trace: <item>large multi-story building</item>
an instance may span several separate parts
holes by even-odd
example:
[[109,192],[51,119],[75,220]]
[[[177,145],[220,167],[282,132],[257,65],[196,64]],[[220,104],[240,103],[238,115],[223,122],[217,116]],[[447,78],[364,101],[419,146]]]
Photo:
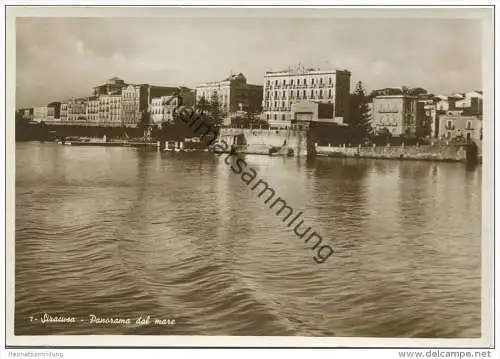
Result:
[[37,122],[43,122],[47,120],[48,118],[48,107],[46,106],[39,106],[33,108],[33,120]]
[[349,107],[350,85],[350,72],[346,70],[326,70],[304,69],[302,66],[297,68],[274,72],[270,71],[266,72],[264,79],[265,83],[264,88],[264,98],[262,104],[265,118],[271,127],[286,127],[290,125],[292,121],[292,104],[301,101],[307,101],[323,103],[328,103],[333,105],[333,118],[337,119],[337,122],[343,122],[347,115]]
[[47,119],[50,121],[59,120],[60,118],[60,116],[61,102],[52,102],[48,104],[48,112]]
[[372,126],[377,133],[386,128],[394,137],[405,136],[415,136],[417,128],[417,96],[397,95],[390,95],[388,96],[378,96],[373,99],[373,115]]
[[173,95],[179,92],[178,87],[170,87],[156,86],[145,84],[140,85],[129,85],[123,88],[121,93],[122,99],[122,124],[125,126],[135,126],[142,120],[146,120],[147,113],[151,99],[157,97]]
[[87,102],[88,102],[86,98],[76,98],[68,100],[67,109],[67,118],[69,122],[78,122],[87,121]]
[[153,124],[161,124],[167,122],[173,122],[174,118],[174,113],[179,103],[179,97],[175,96],[161,96],[163,97],[152,98],[150,108],[149,110],[150,114],[150,119]]
[[50,122],[55,120],[55,109],[52,107],[48,107],[47,110],[47,121]]
[[95,123],[99,122],[100,110],[100,101],[98,97],[91,97],[87,99],[86,116],[86,120],[90,122]]
[[100,85],[96,86],[93,90],[94,96],[106,95],[117,94],[121,94],[121,90],[128,85],[121,79],[117,77],[110,78],[112,79],[107,80],[105,84]]
[[121,124],[122,112],[122,94],[113,94],[111,95],[100,95],[98,99],[99,113],[98,121],[104,125],[109,125],[116,126]]
[[61,102],[60,113],[60,121],[64,121],[62,122],[68,121],[68,103],[63,102],[62,104]]
[[233,114],[241,110],[249,112],[260,112],[262,103],[263,91],[263,86],[248,84],[246,78],[241,72],[230,76],[222,81],[208,82],[197,86],[195,90],[196,94],[196,103],[198,104],[202,98],[209,103],[215,96],[225,117],[229,118]]
[[32,121],[33,119],[33,108],[24,108],[16,111],[16,120],[19,119],[21,119],[27,121]]
[[166,103],[166,101],[165,97],[161,97],[157,98],[153,98],[151,101],[149,109],[151,123],[159,124],[163,122],[164,116],[164,106]]

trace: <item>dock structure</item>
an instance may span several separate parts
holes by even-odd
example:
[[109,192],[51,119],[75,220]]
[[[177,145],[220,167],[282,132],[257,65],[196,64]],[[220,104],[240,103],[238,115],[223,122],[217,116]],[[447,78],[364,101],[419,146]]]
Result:
[[255,154],[260,154],[267,155],[275,153],[288,155],[293,153],[293,156],[304,156],[308,155],[308,138],[306,130],[302,129],[248,129],[224,128],[220,130],[218,141],[225,141],[228,145],[236,147],[240,153]]

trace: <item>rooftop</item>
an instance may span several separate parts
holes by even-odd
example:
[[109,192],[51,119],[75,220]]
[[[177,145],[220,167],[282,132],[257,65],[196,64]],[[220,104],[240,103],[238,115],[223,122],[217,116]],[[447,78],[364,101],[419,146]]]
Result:
[[267,71],[265,72],[265,76],[272,75],[295,75],[318,74],[333,74],[339,72],[345,72],[350,74],[351,73],[347,70],[333,69],[322,69],[316,68],[318,69],[310,68],[293,68],[289,67],[291,68],[275,71]]

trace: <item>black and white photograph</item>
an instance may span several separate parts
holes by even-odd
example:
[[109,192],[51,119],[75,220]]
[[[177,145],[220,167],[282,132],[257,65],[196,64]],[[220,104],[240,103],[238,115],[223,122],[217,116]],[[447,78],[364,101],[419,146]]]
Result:
[[6,275],[7,344],[30,345],[107,345],[106,337],[120,338],[121,346],[141,345],[155,339],[166,346],[202,336],[204,346],[226,346],[233,338],[248,346],[272,346],[272,338],[287,346],[397,346],[400,340],[410,347],[449,345],[476,347],[483,359],[493,344],[493,95],[493,8],[468,8],[174,7],[122,7],[34,6],[6,7],[6,156],[7,160]]

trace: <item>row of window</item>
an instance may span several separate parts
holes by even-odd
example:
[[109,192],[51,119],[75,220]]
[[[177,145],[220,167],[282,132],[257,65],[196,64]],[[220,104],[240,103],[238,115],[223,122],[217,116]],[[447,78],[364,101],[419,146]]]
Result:
[[[280,117],[282,121],[286,121],[286,115],[284,114],[283,113]],[[279,115],[275,114],[272,116],[272,120],[273,118],[276,122],[278,120],[278,116]],[[270,120],[271,119],[271,115],[269,114],[267,114],[266,117],[267,120]]]
[[[472,124],[472,122],[467,120],[465,129],[467,130],[471,130],[473,129]],[[446,127],[449,128],[453,127],[453,122],[452,120],[448,120],[446,124]]]
[[[282,91],[281,96],[281,97],[277,96],[280,94],[275,89],[274,94],[274,98],[278,99],[281,98],[286,98],[288,97],[293,99],[294,98],[301,98],[301,94],[300,90],[295,91],[297,92],[292,91],[290,92]],[[315,92],[314,90],[310,90],[309,94],[309,98],[314,98],[315,94],[319,98],[323,98],[323,91],[321,90]],[[302,98],[307,98],[308,94],[306,90],[302,90]],[[266,99],[269,99],[270,94],[272,98],[273,92],[268,92],[266,95]],[[332,98],[332,92],[330,89],[328,92],[328,98]],[[325,92],[325,97],[326,95],[326,90]]]
[[[293,78],[288,83],[286,79],[280,80],[276,79],[275,81],[274,79],[274,86],[281,86],[279,85],[285,86],[288,84],[292,86],[296,84],[297,85],[303,85],[307,86],[308,85],[307,78],[304,78],[300,79],[296,79],[295,83]],[[324,83],[322,77],[318,78],[320,79],[311,78],[310,84],[313,85],[317,84],[321,85]],[[328,77],[328,84],[333,84],[332,77]],[[272,82],[271,80],[267,80],[267,87],[271,86]],[[326,83],[326,79],[325,77],[325,81]]]
[[[376,106],[376,110],[379,112],[401,112],[402,108],[401,103],[392,103],[388,102],[386,103],[381,103]],[[403,108],[403,111],[407,112],[411,112],[415,111],[415,103],[411,101],[410,102],[406,102]]]
[[167,110],[161,109],[153,109],[151,112],[151,114],[157,114],[155,115],[166,114],[170,114],[173,112],[169,109],[165,109]]
[[94,114],[82,113],[80,114],[71,114],[69,115],[61,114],[60,118],[68,118],[81,117],[83,116],[89,118],[117,118],[121,117],[121,114]]
[[122,97],[130,99],[130,98],[134,98],[139,97],[139,93],[135,92],[128,92],[124,91],[123,93],[122,91]]
[[64,111],[61,111],[61,113],[81,113],[90,112],[90,113],[106,111],[114,111],[118,110],[119,111],[123,108],[120,106],[114,106],[110,107],[97,107],[77,108],[71,108]]
[[111,105],[115,104],[118,105],[122,102],[121,99],[120,100],[112,101],[100,101],[98,105],[106,105],[111,104]]
[[[402,118],[403,117],[399,116],[382,115],[377,117],[377,123],[380,124],[386,124],[384,123],[395,125],[400,124],[402,120]],[[405,123],[408,125],[414,125],[415,123],[415,118],[411,116],[407,117]]]
[[[265,107],[268,109],[272,107],[274,108],[281,107],[285,108],[286,107],[291,107],[294,102],[292,101],[276,101],[272,102],[270,101],[266,101],[265,103]],[[331,102],[333,101],[328,101],[329,104],[333,103]],[[275,106],[270,106],[273,105]]]

